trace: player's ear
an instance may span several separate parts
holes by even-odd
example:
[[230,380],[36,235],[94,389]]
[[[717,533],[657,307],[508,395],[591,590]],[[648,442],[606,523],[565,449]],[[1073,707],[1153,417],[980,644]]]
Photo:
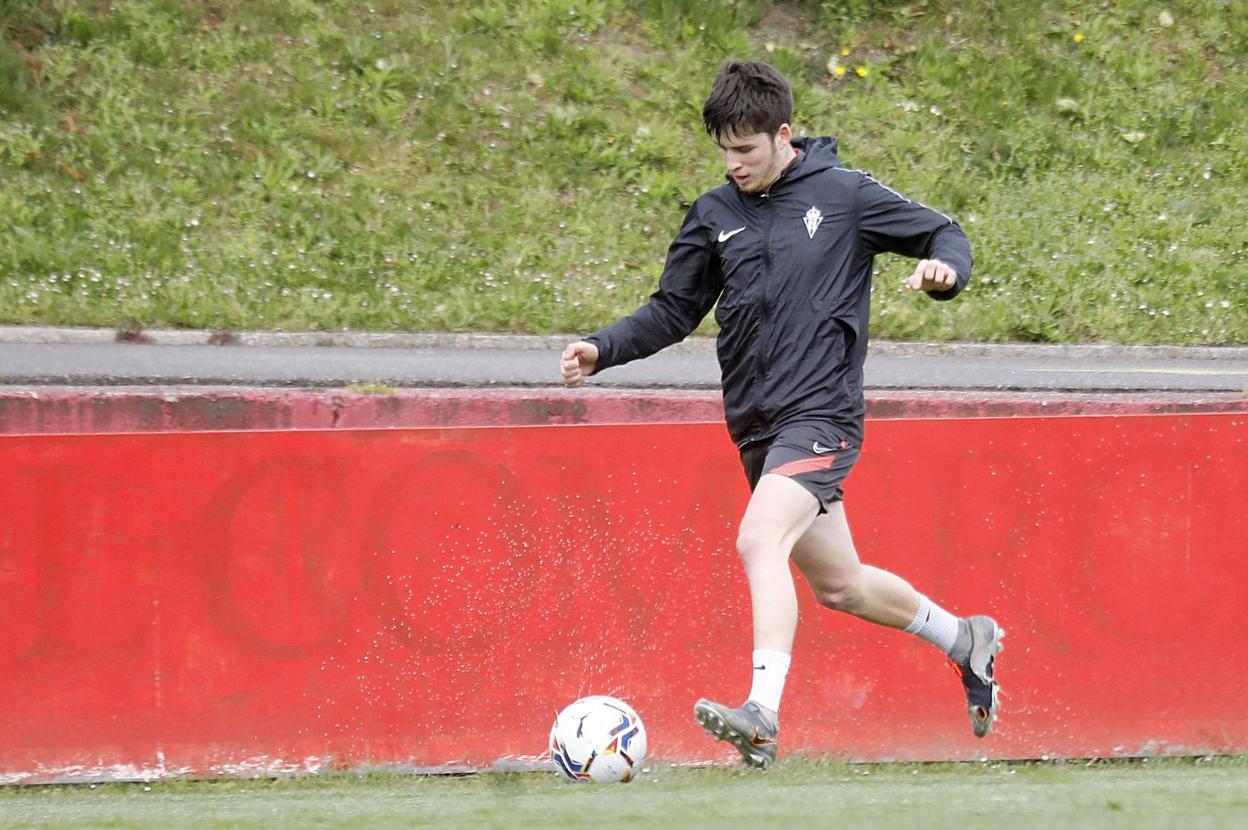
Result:
[[776,142],[781,146],[787,146],[792,138],[792,133],[790,125],[787,123],[783,123],[778,128],[776,134]]

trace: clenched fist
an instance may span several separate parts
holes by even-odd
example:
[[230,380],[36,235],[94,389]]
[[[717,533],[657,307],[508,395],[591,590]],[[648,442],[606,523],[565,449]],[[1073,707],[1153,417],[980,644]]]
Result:
[[957,283],[957,272],[951,267],[938,259],[927,259],[919,261],[913,274],[908,278],[906,285],[911,289],[917,291],[943,291],[953,288]]
[[566,387],[573,388],[581,385],[585,377],[594,373],[599,357],[599,350],[594,344],[584,341],[578,341],[570,344],[564,349],[561,358],[562,377]]

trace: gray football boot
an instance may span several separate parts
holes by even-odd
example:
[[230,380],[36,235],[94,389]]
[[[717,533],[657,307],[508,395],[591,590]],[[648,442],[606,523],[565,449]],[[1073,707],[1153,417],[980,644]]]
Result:
[[747,765],[765,769],[773,764],[777,753],[776,738],[778,731],[778,714],[750,700],[739,708],[731,708],[702,698],[695,704],[694,713],[698,721],[707,732],[718,740],[728,741],[736,747]]
[[1002,640],[1006,633],[991,617],[979,615],[966,618],[971,630],[972,640],[968,657],[961,662],[949,661],[960,676],[966,692],[969,716],[974,735],[982,738],[990,732],[999,710],[1000,684],[995,680],[994,669],[995,656],[1003,649]]

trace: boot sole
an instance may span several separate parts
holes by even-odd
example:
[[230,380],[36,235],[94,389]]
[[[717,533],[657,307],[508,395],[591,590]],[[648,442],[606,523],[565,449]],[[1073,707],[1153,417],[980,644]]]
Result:
[[747,765],[763,769],[769,768],[774,761],[774,757],[761,751],[741,734],[732,729],[714,705],[705,700],[701,700],[694,706],[694,715],[705,731],[717,740],[730,742],[738,751]]
[[[980,707],[969,707],[968,712],[974,734],[981,739],[990,733],[999,713],[999,700],[1000,684],[996,681],[995,677],[989,681],[991,685],[991,705],[984,717],[979,717]],[[986,668],[989,658],[995,658],[1004,648],[1003,640],[1007,632],[992,620],[994,636],[989,643],[979,649],[974,649],[969,662],[972,668],[978,664]],[[980,680],[985,680],[983,676],[976,672]]]

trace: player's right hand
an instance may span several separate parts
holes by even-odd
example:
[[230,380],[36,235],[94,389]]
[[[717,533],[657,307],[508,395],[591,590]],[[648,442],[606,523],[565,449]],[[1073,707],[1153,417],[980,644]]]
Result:
[[564,350],[561,357],[561,364],[563,380],[566,387],[573,388],[581,385],[585,377],[594,373],[599,357],[599,350],[594,344],[584,341],[570,343]]

